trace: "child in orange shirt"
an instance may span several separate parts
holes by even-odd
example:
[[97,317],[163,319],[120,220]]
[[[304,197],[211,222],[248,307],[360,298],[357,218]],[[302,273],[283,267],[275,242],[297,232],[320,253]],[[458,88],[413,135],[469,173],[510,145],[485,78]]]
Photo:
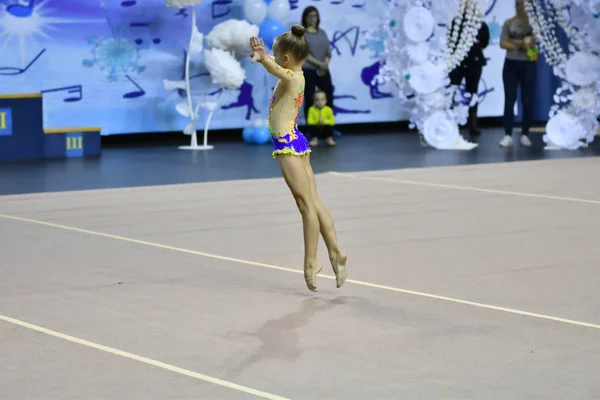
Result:
[[309,108],[307,119],[307,124],[309,127],[312,137],[310,144],[311,147],[317,146],[320,138],[325,140],[329,146],[335,146],[336,144],[333,138],[333,128],[335,124],[335,119],[333,111],[331,107],[327,106],[327,98],[325,92],[319,90],[314,95],[314,105]]

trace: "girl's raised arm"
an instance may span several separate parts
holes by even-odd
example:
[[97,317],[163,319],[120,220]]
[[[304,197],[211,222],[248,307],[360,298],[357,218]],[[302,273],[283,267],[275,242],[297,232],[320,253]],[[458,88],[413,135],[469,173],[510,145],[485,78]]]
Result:
[[294,77],[293,71],[281,67],[277,64],[272,56],[266,54],[265,48],[263,40],[255,37],[250,37],[250,44],[252,63],[259,62],[262,64],[269,73],[283,80],[287,80]]

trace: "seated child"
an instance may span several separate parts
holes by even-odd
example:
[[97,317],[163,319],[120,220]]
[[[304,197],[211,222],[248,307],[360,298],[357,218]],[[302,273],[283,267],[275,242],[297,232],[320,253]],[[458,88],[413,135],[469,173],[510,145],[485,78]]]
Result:
[[309,127],[312,138],[310,142],[310,146],[317,146],[319,139],[325,139],[327,144],[331,146],[337,145],[333,139],[333,128],[335,124],[335,118],[332,108],[326,105],[327,101],[326,94],[322,91],[318,90],[314,95],[314,105],[309,108],[307,119],[307,124]]

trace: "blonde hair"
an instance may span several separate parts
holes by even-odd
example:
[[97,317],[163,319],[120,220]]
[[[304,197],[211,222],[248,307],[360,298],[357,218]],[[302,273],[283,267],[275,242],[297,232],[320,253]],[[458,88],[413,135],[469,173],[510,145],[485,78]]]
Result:
[[302,61],[308,57],[308,46],[305,35],[305,27],[296,24],[291,27],[291,31],[285,33],[279,36],[276,41],[277,50],[282,53],[289,53],[295,57],[298,61]]

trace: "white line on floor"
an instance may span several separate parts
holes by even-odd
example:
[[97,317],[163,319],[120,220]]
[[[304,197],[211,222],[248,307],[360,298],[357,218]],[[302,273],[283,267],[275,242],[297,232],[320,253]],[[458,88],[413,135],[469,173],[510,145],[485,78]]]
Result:
[[[0,218],[11,220],[31,223],[81,233],[102,237],[158,248],[215,259],[271,269],[298,274],[303,274],[303,271],[293,269],[264,263],[229,257],[151,242],[145,241],[78,228],[21,217],[0,214]],[[498,306],[464,300],[443,296],[421,292],[361,281],[348,279],[346,282],[362,286],[418,296],[456,303],[487,309],[563,323],[578,326],[596,329],[600,329],[600,325],[591,323],[546,315]],[[335,279],[335,277],[319,273],[319,277],[330,279]]]
[[574,202],[600,205],[600,200],[594,200],[566,197],[531,193],[510,191],[464,186],[432,183],[428,182],[404,180],[399,179],[371,176],[357,175],[345,173],[333,172],[328,172],[332,175],[349,178],[364,180],[380,181],[410,185],[459,190],[497,194],[521,197],[525,197]]
[[162,362],[99,344],[58,332],[26,322],[21,321],[7,316],[0,315],[0,320],[42,333],[74,343],[130,359],[156,367],[197,379],[227,388],[256,396],[264,399],[275,400],[289,400],[289,399],[279,396],[247,387],[199,373],[178,367]]

